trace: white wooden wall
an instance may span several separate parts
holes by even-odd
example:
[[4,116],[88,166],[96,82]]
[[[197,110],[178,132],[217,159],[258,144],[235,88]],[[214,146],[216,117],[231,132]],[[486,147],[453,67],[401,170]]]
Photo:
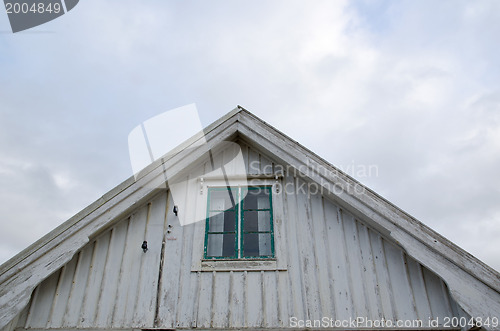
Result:
[[[362,224],[350,214],[319,194],[312,195],[283,193],[273,196],[276,249],[281,252],[279,264],[284,267],[274,270],[193,271],[200,258],[204,237],[199,235],[199,229],[205,227],[203,222],[181,227],[172,213],[168,193],[163,192],[153,198],[141,208],[117,222],[114,226],[94,239],[65,266],[38,286],[34,292],[30,303],[16,321],[17,326],[23,328],[239,328],[247,327],[266,328],[290,327],[289,318],[294,316],[300,319],[320,319],[324,316],[336,319],[365,316],[374,320],[387,319],[401,319],[408,320],[458,316],[460,310],[450,296],[446,286],[442,281],[376,232]],[[240,141],[246,162],[259,161],[262,167],[272,161]],[[288,184],[288,191],[302,184],[302,180],[289,174],[282,179],[282,184]],[[149,250],[144,254],[140,247],[144,239],[148,241]],[[171,233],[164,235],[169,228]]]

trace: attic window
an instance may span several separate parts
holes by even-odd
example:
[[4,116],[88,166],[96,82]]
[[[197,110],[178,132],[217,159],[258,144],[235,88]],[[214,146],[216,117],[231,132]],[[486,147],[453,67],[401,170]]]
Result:
[[213,187],[208,189],[208,202],[206,223],[204,255],[205,259],[223,259],[274,258],[274,252],[272,201],[271,187]]

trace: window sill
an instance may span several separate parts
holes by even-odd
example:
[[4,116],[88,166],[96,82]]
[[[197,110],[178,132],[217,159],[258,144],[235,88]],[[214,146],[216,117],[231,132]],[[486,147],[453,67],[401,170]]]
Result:
[[278,268],[276,259],[250,259],[244,260],[240,259],[236,260],[221,260],[202,260],[200,266],[199,270],[191,270],[194,271],[210,272],[213,271],[286,271],[286,268]]

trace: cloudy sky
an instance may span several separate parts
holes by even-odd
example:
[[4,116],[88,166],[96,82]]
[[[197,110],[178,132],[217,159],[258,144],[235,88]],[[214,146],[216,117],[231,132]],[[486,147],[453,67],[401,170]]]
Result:
[[[137,124],[170,109],[196,102],[204,126],[241,105],[346,172],[495,269],[500,270],[500,6],[498,1],[176,1],[82,0],[71,12],[49,23],[24,32],[12,34],[5,10],[0,10],[0,263],[5,261],[132,175],[127,143],[128,134]],[[374,164],[379,171],[368,176],[356,170]]]

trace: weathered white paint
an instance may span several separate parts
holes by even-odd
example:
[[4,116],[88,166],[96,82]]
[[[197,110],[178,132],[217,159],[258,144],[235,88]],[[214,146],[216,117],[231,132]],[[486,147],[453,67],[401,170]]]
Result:
[[[273,154],[275,159],[284,164],[290,164],[308,169],[304,176],[316,183],[328,183],[330,188],[325,190],[326,195],[371,227],[377,230],[401,246],[422,264],[443,278],[450,288],[452,294],[461,306],[472,316],[484,319],[498,316],[500,309],[500,274],[399,209],[350,177],[344,174],[322,159],[261,121],[256,122],[254,115],[240,116],[238,130],[241,136],[258,145],[262,150]],[[326,169],[319,173],[317,169]],[[334,186],[341,189],[330,189]]]
[[[153,325],[185,328],[196,327],[255,325],[267,327],[276,323],[286,327],[289,316],[309,317],[330,312],[336,316],[355,316],[360,312],[394,319],[406,316],[437,315],[446,313],[461,314],[461,310],[448,295],[445,285],[435,274],[442,278],[461,307],[474,316],[493,316],[500,311],[500,278],[499,274],[309,151],[244,110],[236,109],[187,142],[168,158],[160,160],[144,171],[137,181],[128,180],[26,250],[0,267],[0,327],[40,325],[66,328],[90,326],[94,324],[121,327],[130,319],[137,324],[151,323],[151,312],[140,312],[154,306]],[[254,147],[246,149],[246,161],[259,160],[259,171],[251,170],[257,178],[266,178],[261,172],[269,173],[270,160],[295,167],[323,167],[334,174],[308,173],[305,180],[317,183],[326,182],[344,188],[341,193],[326,191],[324,196],[283,195],[281,199],[274,199],[276,238],[277,270],[201,271],[203,227],[200,223],[182,228],[175,233],[182,243],[154,247],[155,256],[140,261],[135,246],[129,245],[133,237],[144,237],[148,230],[150,214],[155,196],[162,196],[167,204],[167,193],[150,188],[162,186],[165,168],[172,175],[195,163],[207,149],[200,148],[184,149],[205,136],[208,148],[214,148],[222,141],[239,137]],[[213,302],[227,291],[230,313],[228,322],[220,320],[219,307]],[[127,271],[137,267],[141,268],[155,262],[152,271],[158,271],[156,279]],[[303,179],[287,174],[281,181],[298,187]],[[265,303],[269,300],[277,302],[278,320],[269,315],[272,308]],[[249,284],[253,284],[260,279],[261,288],[248,294]],[[99,289],[86,299],[86,288],[91,284]],[[221,276],[230,283],[228,288],[220,287]],[[165,222],[175,222],[166,208]],[[402,292],[407,294],[405,303],[398,305]],[[276,296],[266,290],[276,283]],[[119,273],[113,266],[119,259],[121,264]],[[116,256],[123,241],[121,259]],[[326,267],[319,264],[323,257],[327,259]],[[169,270],[170,261],[179,268]],[[200,208],[188,212],[196,214],[202,212]],[[156,286],[156,292],[142,291]],[[352,189],[357,186],[363,189],[361,193]],[[94,263],[104,269],[94,270]],[[133,302],[140,295],[141,304]],[[97,302],[99,309],[94,309],[92,302]],[[40,301],[48,306],[39,309]],[[175,258],[167,249],[171,245]],[[61,316],[61,307],[65,305],[65,313]],[[435,296],[441,288],[442,297]],[[116,301],[111,294],[116,291]]]
[[[274,225],[277,230],[276,247],[280,247],[283,268],[257,269],[237,263],[225,263],[221,270],[191,269],[195,258],[201,260],[204,238],[195,236],[196,230],[202,222],[181,227],[171,210],[171,198],[167,192],[161,192],[93,240],[64,267],[39,285],[31,302],[27,318],[16,325],[23,328],[215,328],[221,329],[250,327],[261,328],[289,328],[289,318],[295,316],[301,319],[320,319],[324,316],[339,319],[361,316],[377,319],[418,319],[426,320],[430,317],[458,316],[457,309],[442,280],[416,262],[378,233],[364,225],[351,214],[320,194],[315,195],[282,193],[273,195]],[[248,161],[269,159],[242,142]],[[289,175],[281,180],[295,188],[303,183],[301,178]],[[194,204],[200,203],[196,197],[207,198],[197,190],[190,193]],[[140,247],[143,240],[148,240],[149,251],[144,254]],[[69,307],[65,311],[61,319],[61,307]],[[163,255],[163,264],[159,259]]]
[[[34,289],[41,281],[60,268],[70,260],[78,250],[84,246],[92,236],[109,226],[114,220],[136,208],[158,191],[154,187],[164,187],[165,169],[173,176],[194,162],[206,152],[207,148],[212,148],[235,135],[237,126],[235,122],[226,120],[233,118],[239,112],[235,110],[184,143],[166,159],[161,159],[155,162],[139,174],[137,180],[132,177],[109,192],[92,204],[7,262],[0,267],[0,327],[5,326],[27,305]],[[206,148],[199,147],[190,149],[200,138],[207,142]]]

